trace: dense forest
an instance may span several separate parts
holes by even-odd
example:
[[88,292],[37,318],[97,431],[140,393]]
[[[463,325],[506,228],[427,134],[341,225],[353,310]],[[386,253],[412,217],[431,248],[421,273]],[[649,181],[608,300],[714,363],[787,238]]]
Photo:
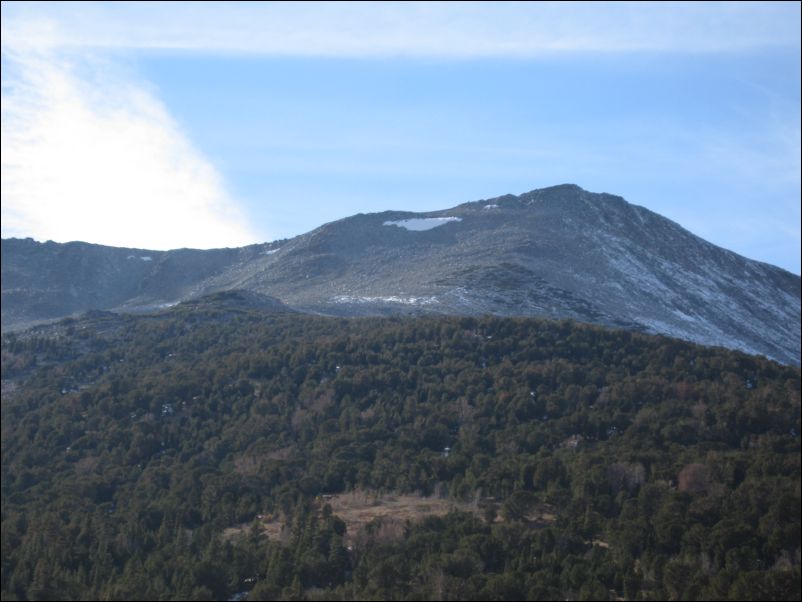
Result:
[[[238,307],[217,298],[139,317],[97,313],[2,338],[2,596],[3,600],[420,599],[512,600],[525,599],[710,599],[799,600],[800,587],[800,370],[760,358],[665,338],[571,323],[524,319],[434,317],[338,319]],[[380,517],[354,532],[328,500],[343,492],[419,496],[454,501],[454,511],[409,519]]]

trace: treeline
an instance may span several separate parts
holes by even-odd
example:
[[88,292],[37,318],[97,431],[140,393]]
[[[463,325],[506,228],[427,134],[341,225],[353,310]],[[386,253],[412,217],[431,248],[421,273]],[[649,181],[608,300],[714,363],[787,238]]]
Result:
[[[800,370],[763,359],[665,338],[563,322],[491,318],[339,319],[232,309],[199,304],[148,317],[97,315],[3,338],[2,473],[2,599],[226,599],[248,595],[249,599],[799,599],[800,591]],[[360,489],[443,495],[477,503],[479,510],[399,525],[375,523],[357,537],[319,500],[323,495]],[[280,516],[287,525],[282,541],[268,540],[257,525],[262,515]],[[553,520],[534,520],[533,508],[556,508]],[[240,537],[223,536],[226,529],[245,524]]]

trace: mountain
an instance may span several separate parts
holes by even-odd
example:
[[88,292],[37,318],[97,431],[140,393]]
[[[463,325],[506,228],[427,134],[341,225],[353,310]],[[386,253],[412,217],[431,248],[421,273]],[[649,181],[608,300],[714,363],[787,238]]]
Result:
[[14,239],[2,240],[2,326],[5,331],[91,309],[145,312],[211,293],[235,289],[268,295],[298,311],[331,315],[379,315],[403,313],[438,313],[458,315],[543,316],[635,329],[763,355],[787,363],[800,363],[800,277],[768,264],[753,261],[705,241],[671,221],[614,195],[590,193],[574,185],[562,185],[524,193],[467,203],[442,211],[419,213],[393,211],[357,215],[327,224],[293,239],[235,249],[154,251],[114,248],[77,242],[64,244]]

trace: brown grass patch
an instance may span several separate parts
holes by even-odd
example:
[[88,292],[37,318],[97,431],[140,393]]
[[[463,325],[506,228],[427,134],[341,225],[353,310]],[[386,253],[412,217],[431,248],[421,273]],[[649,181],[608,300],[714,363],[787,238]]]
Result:
[[[352,544],[360,534],[364,534],[367,525],[378,519],[381,523],[375,535],[381,538],[394,539],[403,535],[403,527],[406,521],[417,522],[429,516],[443,516],[454,510],[479,513],[476,505],[446,499],[410,494],[381,494],[374,492],[360,490],[341,494],[319,496],[316,500],[317,510],[321,512],[326,504],[330,505],[333,513],[346,523],[345,541]],[[289,526],[285,517],[267,514],[256,519],[263,534],[270,539],[276,541],[285,541],[289,534]],[[239,525],[225,529],[222,534],[223,539],[230,540],[247,533],[253,523],[244,523]]]
[[[414,523],[430,516],[443,516],[452,511],[470,512],[482,517],[482,506],[488,504],[497,505],[490,497],[480,502],[469,503],[436,497],[426,497],[416,494],[381,494],[373,491],[358,490],[346,493],[318,496],[315,502],[319,513],[327,505],[331,506],[332,514],[343,520],[346,525],[345,541],[347,545],[361,545],[366,539],[388,541],[396,540],[403,537],[407,521]],[[282,542],[288,540],[290,527],[287,517],[267,514],[256,519],[263,534],[271,540]],[[543,503],[526,518],[531,524],[544,526],[556,520],[556,509]],[[223,538],[228,540],[246,533],[253,523],[245,523],[223,531]],[[379,523],[368,536],[366,527],[375,521]],[[494,522],[502,522],[501,516],[497,516]]]
[[469,512],[475,512],[476,508],[470,504],[447,499],[409,494],[379,494],[367,491],[355,491],[342,494],[321,497],[319,501],[321,505],[330,504],[333,513],[346,523],[346,540],[353,536],[374,520],[380,519],[384,522],[394,522],[402,524],[407,521],[416,522],[430,516],[443,516],[454,510]]

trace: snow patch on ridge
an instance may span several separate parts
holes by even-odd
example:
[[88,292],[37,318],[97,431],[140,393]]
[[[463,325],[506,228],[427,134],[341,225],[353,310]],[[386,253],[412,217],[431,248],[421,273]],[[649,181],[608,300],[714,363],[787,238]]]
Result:
[[453,221],[461,221],[461,218],[457,217],[435,217],[433,218],[413,218],[404,220],[390,221],[385,221],[382,225],[389,226],[397,226],[412,231],[423,231],[432,229]]
[[366,296],[338,295],[333,300],[338,303],[374,303],[378,302],[387,303],[395,303],[407,305],[429,305],[437,303],[437,298],[433,296],[415,297],[383,296]]

